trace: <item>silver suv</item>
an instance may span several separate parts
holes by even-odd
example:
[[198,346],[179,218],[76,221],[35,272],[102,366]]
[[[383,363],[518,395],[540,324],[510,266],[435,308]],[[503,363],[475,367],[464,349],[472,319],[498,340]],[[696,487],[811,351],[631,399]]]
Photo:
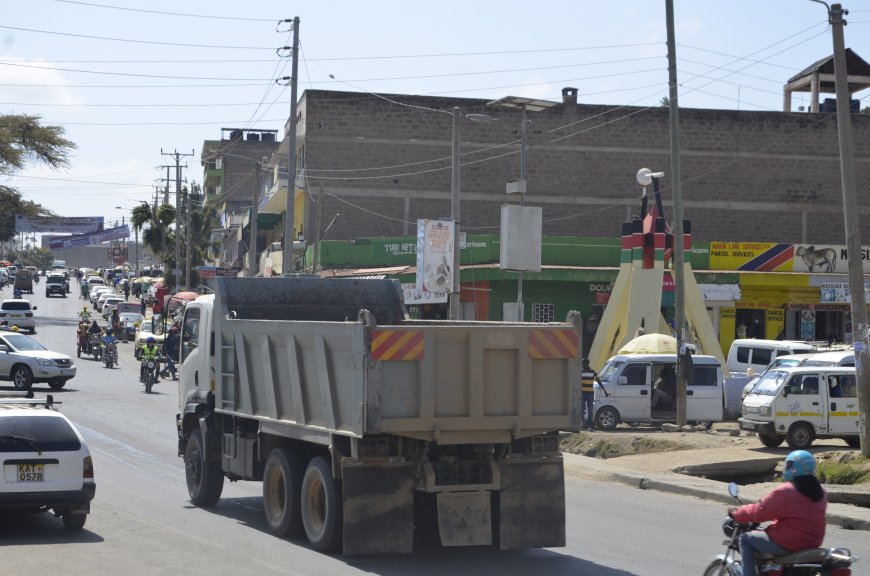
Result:
[[90,510],[90,503],[95,494],[94,472],[92,459],[83,437],[73,424],[57,410],[50,394],[44,401],[22,396],[10,398],[6,392],[0,399],[0,458],[3,462],[0,478],[3,488],[0,492],[0,511],[46,511],[50,509],[61,518],[65,527],[70,530],[82,530]]
[[64,387],[67,381],[76,375],[76,367],[72,360],[69,356],[48,350],[28,336],[8,331],[0,331],[0,380],[12,380],[16,389],[25,391],[30,389],[34,382],[47,382],[52,389],[58,390]]

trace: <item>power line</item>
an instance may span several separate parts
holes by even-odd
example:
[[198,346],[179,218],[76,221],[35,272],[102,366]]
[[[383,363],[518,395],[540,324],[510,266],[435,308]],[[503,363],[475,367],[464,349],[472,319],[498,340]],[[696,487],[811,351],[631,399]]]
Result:
[[276,19],[271,19],[207,15],[161,11],[131,8],[70,0],[53,0],[56,2],[117,10],[164,15],[185,17],[207,19],[230,20],[237,21],[269,22],[276,22]]

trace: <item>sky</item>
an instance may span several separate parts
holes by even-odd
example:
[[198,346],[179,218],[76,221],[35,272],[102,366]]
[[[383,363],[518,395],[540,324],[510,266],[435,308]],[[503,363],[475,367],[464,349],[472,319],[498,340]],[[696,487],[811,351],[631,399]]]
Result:
[[[668,94],[666,0],[558,1],[541,4],[521,0],[355,1],[320,0],[296,3],[264,0],[231,1],[0,0],[0,114],[36,114],[44,124],[62,126],[76,146],[68,168],[56,170],[33,166],[1,181],[62,216],[104,216],[108,226],[126,217],[140,201],[151,199],[172,158],[161,153],[187,153],[184,180],[202,182],[200,159],[203,140],[219,139],[224,126],[282,131],[290,109],[290,90],[275,83],[276,78],[290,76],[290,57],[280,58],[275,49],[291,45],[290,26],[282,20],[300,17],[299,96],[308,88],[384,94],[412,94],[494,99],[510,95],[560,101],[562,87],[577,87],[579,103],[611,105],[655,106]],[[674,0],[680,107],[782,111],[782,87],[788,79],[817,60],[832,55],[832,37],[824,4],[807,0]],[[870,62],[870,0],[853,0],[842,3],[848,11],[845,44]],[[807,103],[807,94],[794,95],[794,108]],[[857,94],[870,107],[870,89]]]

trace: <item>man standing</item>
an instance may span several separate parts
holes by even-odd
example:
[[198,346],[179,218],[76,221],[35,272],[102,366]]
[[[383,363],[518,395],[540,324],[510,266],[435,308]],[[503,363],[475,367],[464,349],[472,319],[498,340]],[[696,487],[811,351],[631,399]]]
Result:
[[[582,362],[581,387],[581,407],[586,413],[586,430],[593,431],[593,424],[594,384],[597,379],[597,372],[591,369],[588,358],[584,358]],[[606,396],[610,396],[603,385],[600,388]]]

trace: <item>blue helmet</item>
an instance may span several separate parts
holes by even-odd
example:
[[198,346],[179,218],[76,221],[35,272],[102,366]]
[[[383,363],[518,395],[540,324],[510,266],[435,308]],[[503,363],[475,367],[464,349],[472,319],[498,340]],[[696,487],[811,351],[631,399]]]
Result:
[[797,450],[792,452],[786,457],[783,478],[784,481],[792,481],[796,476],[815,475],[816,463],[812,454],[804,450]]

